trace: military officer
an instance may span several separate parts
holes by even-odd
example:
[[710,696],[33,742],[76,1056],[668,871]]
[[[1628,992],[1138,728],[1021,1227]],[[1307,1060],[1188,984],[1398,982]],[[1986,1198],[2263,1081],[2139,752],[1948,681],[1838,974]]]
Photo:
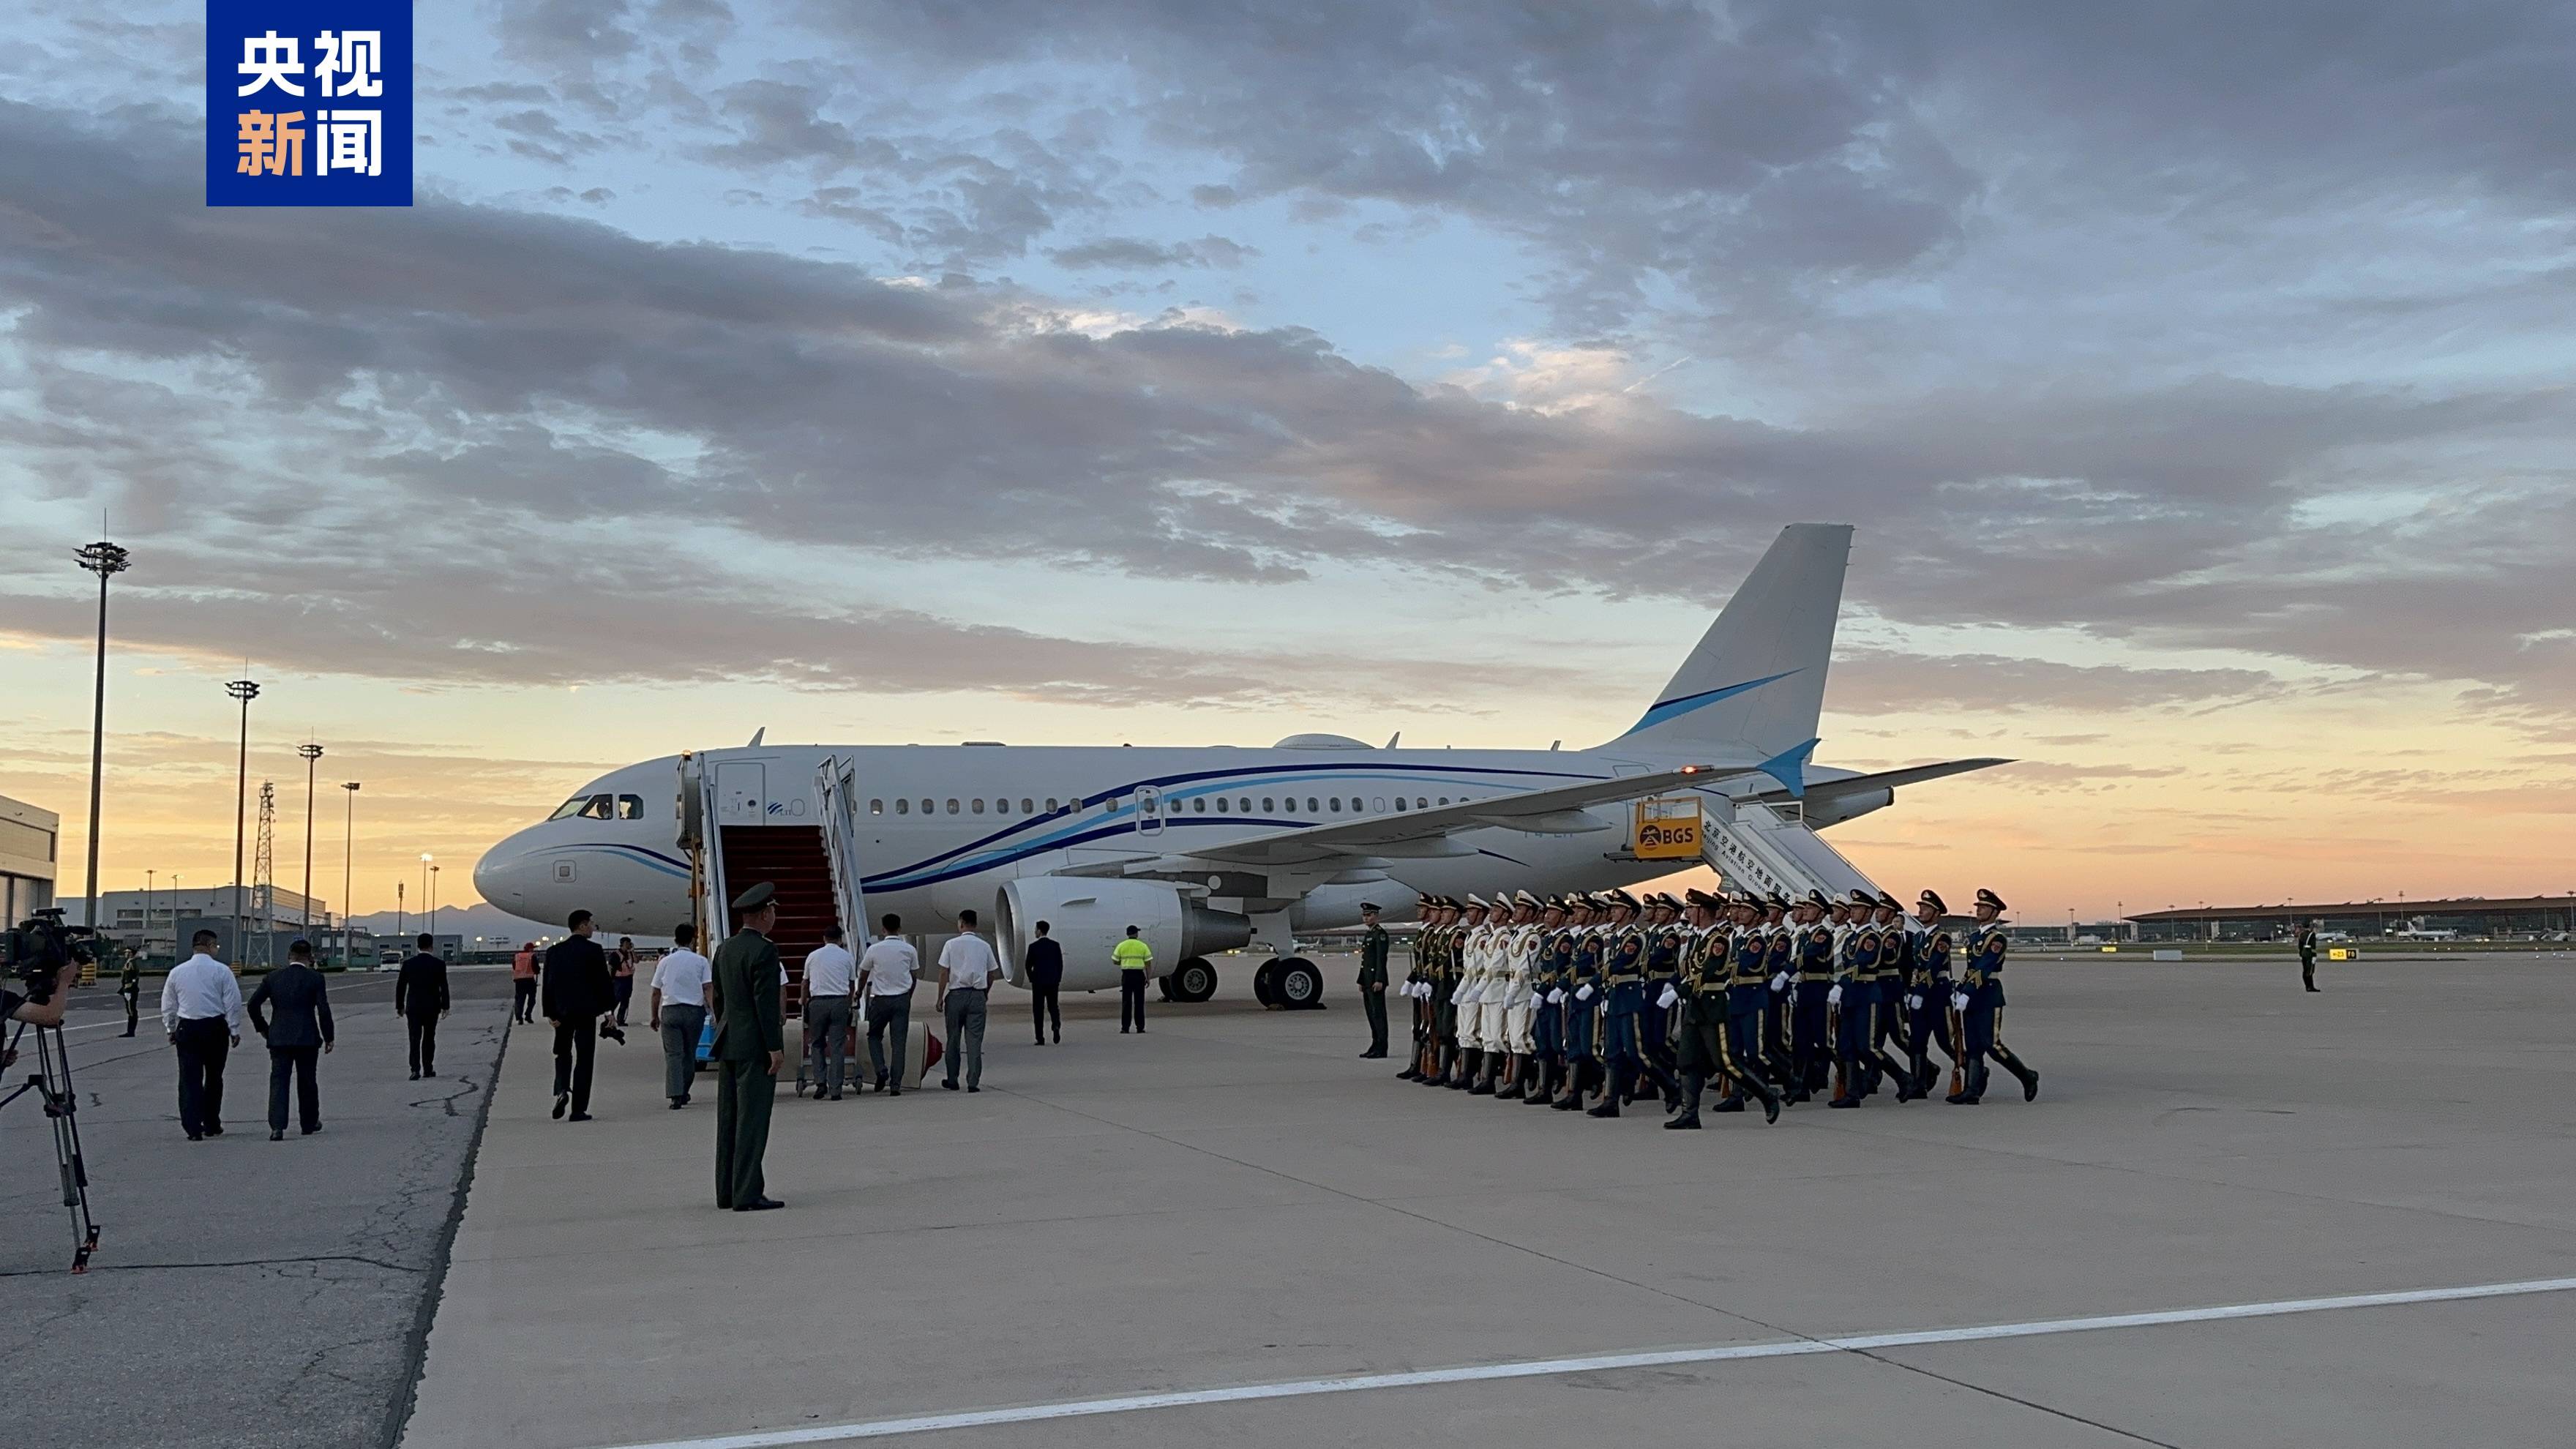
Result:
[[1552,1105],[1559,1111],[1581,1110],[1599,1077],[1598,1015],[1602,990],[1601,969],[1602,932],[1598,923],[1607,919],[1607,904],[1590,895],[1576,895],[1571,899],[1577,913],[1568,925],[1571,947],[1564,1015],[1564,1034],[1568,1082],[1564,1095]]
[[1445,1086],[1447,1073],[1453,1068],[1456,1048],[1453,995],[1456,987],[1447,897],[1427,896],[1423,903],[1425,925],[1417,939],[1426,969],[1428,1029],[1428,1057],[1422,1082],[1430,1086]]
[[1684,904],[1686,924],[1676,961],[1678,1018],[1677,1056],[1683,1093],[1679,1112],[1664,1124],[1668,1130],[1701,1130],[1700,1106],[1708,1076],[1725,1073],[1725,1041],[1728,982],[1731,970],[1723,933],[1713,926],[1720,901],[1693,887],[1687,891]]
[[1794,981],[1792,987],[1789,1103],[1805,1102],[1829,1084],[1833,1054],[1828,999],[1833,983],[1836,928],[1828,923],[1828,917],[1837,914],[1834,902],[1813,888],[1797,905],[1793,936]]
[[1954,1105],[1978,1105],[1987,1081],[1986,1059],[1991,1058],[2020,1080],[2026,1102],[2037,1098],[2040,1075],[2009,1050],[2002,1039],[2004,996],[2001,974],[2009,945],[2000,919],[2007,906],[1992,890],[1980,888],[1975,897],[1976,926],[1970,933],[1965,970],[1951,1001],[1962,1014],[1962,1043],[1967,1056],[1964,1089],[1945,1099]]
[[1543,903],[1531,969],[1532,1015],[1532,1051],[1536,1080],[1523,1099],[1526,1105],[1552,1106],[1565,1077],[1564,1032],[1565,1007],[1569,992],[1571,940],[1568,924],[1571,914],[1565,898],[1551,897]]
[[1381,908],[1374,902],[1363,902],[1361,906],[1362,938],[1357,982],[1370,1034],[1369,1046],[1360,1054],[1362,1058],[1382,1059],[1388,1055],[1388,1022],[1385,996],[1388,984],[1388,961],[1392,939],[1380,922]]
[[1847,940],[1848,956],[1829,999],[1837,1008],[1837,1055],[1843,1079],[1830,1107],[1857,1107],[1876,1090],[1881,1075],[1896,1077],[1898,1101],[1910,1101],[1914,1094],[1912,1081],[1879,1046],[1880,985],[1881,959],[1888,946],[1887,935],[1872,919],[1880,902],[1868,892],[1854,889],[1848,913],[1853,923]]
[[1770,995],[1770,940],[1760,921],[1768,904],[1758,896],[1747,892],[1729,903],[1734,924],[1726,939],[1728,954],[1726,970],[1726,1027],[1722,1041],[1727,1094],[1712,1110],[1737,1113],[1745,1109],[1744,1096],[1749,1093],[1762,1102],[1767,1120],[1776,1121],[1782,1100],[1771,1084],[1772,1073],[1764,1040],[1764,1016]]
[[1951,958],[1954,949],[1951,934],[1944,922],[1947,907],[1936,891],[1925,889],[1918,897],[1915,929],[1911,932],[1904,1003],[1910,1013],[1906,1037],[1908,1064],[1914,1075],[1917,1095],[1927,1095],[1934,1080],[1929,1048],[1935,1040],[1953,1063],[1952,1096],[1962,1088],[1962,1059],[1949,1000],[1954,991]]
[[[2314,917],[2301,922],[2296,933],[2295,944],[2301,967],[2304,992],[2320,992],[2315,983],[2315,965],[2319,939],[2319,923]],[[129,1007],[129,1036],[131,1033],[131,1008]]]
[[763,1168],[777,1079],[783,1063],[782,968],[778,949],[769,937],[777,916],[774,884],[761,881],[732,900],[738,929],[718,947],[712,963],[711,990],[718,1028],[712,1055],[720,1067],[716,1145],[716,1200],[720,1208],[746,1213],[784,1206],[766,1195]]

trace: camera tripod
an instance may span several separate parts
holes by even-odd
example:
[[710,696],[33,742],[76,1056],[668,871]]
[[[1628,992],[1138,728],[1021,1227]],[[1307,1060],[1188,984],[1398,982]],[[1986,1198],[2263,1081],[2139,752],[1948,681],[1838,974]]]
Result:
[[[66,1041],[61,1026],[33,1026],[39,1068],[21,1085],[0,1098],[1,1109],[31,1091],[37,1093],[45,1116],[51,1127],[62,1187],[62,1202],[72,1215],[76,1244],[70,1272],[84,1274],[98,1243],[100,1231],[90,1207],[85,1166],[76,1122],[76,1099]],[[30,1027],[22,1022],[10,1039],[13,1052]]]

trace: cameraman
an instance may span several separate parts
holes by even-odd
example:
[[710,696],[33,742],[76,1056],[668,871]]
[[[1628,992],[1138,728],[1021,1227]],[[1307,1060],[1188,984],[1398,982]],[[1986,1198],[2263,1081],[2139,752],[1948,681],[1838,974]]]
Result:
[[[41,1027],[58,1027],[63,1019],[66,992],[56,980],[36,988],[32,995],[25,995],[0,984],[0,1023],[14,1022]],[[0,1070],[16,1063],[17,1051],[12,1042],[15,1033],[0,1034]]]

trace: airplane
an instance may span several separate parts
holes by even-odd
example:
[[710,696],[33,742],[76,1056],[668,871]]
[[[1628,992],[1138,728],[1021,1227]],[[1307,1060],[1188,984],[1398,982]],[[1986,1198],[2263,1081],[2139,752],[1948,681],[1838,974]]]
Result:
[[792,972],[833,922],[860,936],[891,912],[913,933],[947,934],[962,910],[975,909],[1014,982],[1033,923],[1045,920],[1064,951],[1067,990],[1115,987],[1109,949],[1133,924],[1151,947],[1166,998],[1202,1002],[1217,989],[1212,955],[1262,942],[1274,952],[1253,983],[1264,1005],[1311,1008],[1323,999],[1321,971],[1294,953],[1295,933],[1355,926],[1364,900],[1395,922],[1413,918],[1417,895],[1612,889],[1668,875],[1690,862],[1637,857],[1624,826],[1631,801],[1695,800],[1708,815],[1708,859],[1728,877],[1800,891],[1868,883],[1812,832],[1888,806],[1898,788],[2007,762],[1982,757],[1866,774],[1811,763],[1853,531],[1848,524],[1786,526],[1667,684],[1619,737],[1582,750],[1402,749],[1331,734],[1295,734],[1269,747],[1063,747],[764,744],[663,756],[614,770],[582,786],[547,818],[493,845],[473,871],[484,900],[536,921],[588,908],[604,931],[661,935],[679,921],[722,921],[729,893],[771,879],[783,905],[776,938]]

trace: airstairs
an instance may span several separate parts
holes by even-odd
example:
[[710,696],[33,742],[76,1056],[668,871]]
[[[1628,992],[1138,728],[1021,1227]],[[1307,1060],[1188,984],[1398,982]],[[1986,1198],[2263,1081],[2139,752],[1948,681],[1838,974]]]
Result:
[[1876,895],[1879,887],[1804,823],[1794,804],[1778,805],[1748,800],[1730,802],[1712,795],[1704,799],[1701,842],[1702,857],[1731,890],[1766,894],[1777,892],[1795,901],[1815,889],[1838,899],[1857,889]]

